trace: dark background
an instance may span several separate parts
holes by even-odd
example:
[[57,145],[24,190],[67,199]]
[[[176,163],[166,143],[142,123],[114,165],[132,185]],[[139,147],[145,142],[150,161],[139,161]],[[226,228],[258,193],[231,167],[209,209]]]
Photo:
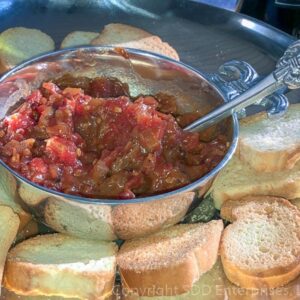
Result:
[[293,35],[298,38],[300,38],[300,1],[298,0],[244,0],[241,6],[241,12],[254,17],[258,19],[262,20],[288,33]]
[[196,0],[196,1],[219,7],[233,11],[241,12],[250,16],[254,17],[280,29],[299,38],[300,36],[300,0]]

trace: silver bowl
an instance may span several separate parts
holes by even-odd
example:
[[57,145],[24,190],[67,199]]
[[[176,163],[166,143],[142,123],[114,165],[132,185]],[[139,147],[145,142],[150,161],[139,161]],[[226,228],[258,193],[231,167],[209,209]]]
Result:
[[[227,63],[221,68],[219,74],[204,74],[184,64],[165,57],[138,50],[127,49],[128,57],[124,57],[112,47],[83,47],[63,50],[41,56],[22,64],[4,75],[0,80],[0,118],[4,117],[18,101],[40,85],[43,81],[60,76],[67,72],[77,76],[86,76],[90,77],[103,76],[115,77],[129,85],[131,95],[146,94],[150,95],[162,92],[174,95],[182,112],[190,112],[198,109],[207,111],[236,96],[256,81],[257,75],[253,69],[245,63],[235,61]],[[226,164],[234,153],[238,139],[238,119],[236,113],[222,123],[222,128],[227,135],[229,146],[227,153],[219,164],[203,177],[186,186],[170,192],[131,200],[91,199],[57,192],[31,182],[17,173],[0,160],[1,177],[13,192],[14,200],[20,203],[28,212],[33,213],[37,219],[56,231],[84,238],[104,240],[129,239],[145,235],[177,223],[182,220],[192,205],[194,205],[208,189],[214,177]]]

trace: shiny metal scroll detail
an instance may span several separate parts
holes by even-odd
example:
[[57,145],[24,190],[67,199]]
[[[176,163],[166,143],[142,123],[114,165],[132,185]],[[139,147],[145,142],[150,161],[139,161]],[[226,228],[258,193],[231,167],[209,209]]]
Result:
[[219,67],[218,72],[213,74],[209,75],[212,82],[213,81],[226,98],[225,101],[230,101],[242,93],[249,89],[250,86],[254,85],[258,78],[258,74],[257,73],[252,66],[247,63],[243,61],[232,60],[225,63]]
[[281,59],[277,62],[276,69],[273,73],[274,77],[279,81],[283,82],[289,89],[295,89],[300,88],[300,40],[298,40],[288,47]]
[[[209,75],[211,81],[213,81],[217,87],[222,93],[225,97],[225,101],[231,101],[246,91],[253,86],[260,80],[259,76],[252,66],[247,63],[243,61],[232,60],[227,62],[220,66],[217,73]],[[254,103],[255,105],[259,105],[263,107],[268,113],[269,117],[274,117],[281,116],[285,112],[288,107],[289,103],[287,97],[283,94],[285,90],[284,89],[260,100]],[[238,113],[238,117],[241,118],[246,116],[246,109],[241,109]]]

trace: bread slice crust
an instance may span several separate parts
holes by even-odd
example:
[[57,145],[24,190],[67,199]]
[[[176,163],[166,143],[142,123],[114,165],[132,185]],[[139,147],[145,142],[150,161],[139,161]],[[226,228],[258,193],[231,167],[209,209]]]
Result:
[[[2,279],[6,258],[8,251],[16,237],[20,222],[18,215],[14,213],[14,211],[9,207],[4,206],[0,206],[0,229],[1,233],[0,240],[0,284],[2,281]],[[1,295],[1,291],[0,289],[0,293]]]
[[211,269],[217,259],[219,245],[221,233],[223,229],[223,222],[220,220],[202,224],[185,224],[177,225],[145,238],[125,242],[117,256],[117,261],[123,285],[128,290],[140,296],[170,296],[183,294],[190,290],[195,282],[198,281],[201,275]]
[[131,48],[139,49],[156,53],[172,58],[179,61],[179,56],[176,50],[167,43],[162,41],[161,38],[146,31],[142,29],[132,26],[124,24],[118,23],[112,23],[107,25],[106,25],[98,37],[97,37],[91,41],[91,45],[108,45],[120,47]]
[[279,172],[269,173],[265,173],[257,172],[254,170],[247,164],[241,161],[238,157],[234,156],[224,168],[219,172],[208,192],[214,200],[214,203],[217,209],[220,209],[225,202],[229,200],[239,200],[247,195],[260,196],[269,196],[282,197],[290,200],[295,199],[300,197],[300,162],[297,163],[292,170],[284,170]]
[[292,169],[300,159],[300,135],[296,128],[300,126],[300,104],[292,104],[287,112],[281,118],[273,120],[269,118],[266,112],[261,112],[257,114],[246,117],[240,121],[240,137],[237,149],[237,156],[245,163],[249,164],[252,168],[258,172],[272,172]]
[[43,32],[37,29],[28,28],[22,27],[13,27],[15,28],[10,28],[4,31],[0,34],[0,71],[6,71],[25,60],[37,55],[54,50],[55,44],[53,40],[50,36]]
[[193,201],[195,195],[194,192],[186,192],[179,195],[173,196],[166,199],[153,201],[144,203],[121,205],[117,206],[112,209],[112,220],[114,231],[118,237],[124,240],[145,236],[171,226],[181,221],[185,215]]
[[[112,294],[112,288],[114,284],[115,277],[111,273],[95,272],[84,272],[80,275],[75,273],[76,271],[69,269],[55,270],[53,266],[32,264],[23,262],[16,262],[8,261],[6,267],[4,282],[4,286],[8,289],[20,295],[29,296],[36,296],[40,295],[47,296],[60,296],[64,298],[96,299],[104,299]],[[74,285],[72,292],[67,294],[61,289],[56,290],[52,288],[37,284],[33,285],[32,278],[45,278],[49,276],[49,272],[52,269],[57,278],[73,280],[75,276],[81,281],[86,283],[89,281],[94,281],[98,287],[95,293],[88,294],[83,291],[81,291]]]
[[70,32],[63,40],[60,47],[62,49],[70,47],[80,46],[82,45],[86,45],[90,44],[90,42],[98,36],[98,33],[94,32],[82,31],[72,31],[74,32]]
[[[237,201],[229,201],[225,203],[221,209],[221,217],[233,223],[227,226],[224,231],[221,239],[220,252],[225,273],[228,279],[235,284],[249,289],[270,288],[275,288],[286,284],[296,278],[300,273],[300,228],[300,215],[300,211],[286,199],[275,197],[269,197],[265,196],[257,197],[249,196]],[[271,229],[277,226],[284,226],[274,233],[270,232],[270,235],[274,235],[278,240],[273,243],[269,242],[266,244],[261,243],[261,247],[254,248],[244,241],[242,233],[243,231],[253,227],[253,231],[252,235],[259,239],[259,233],[257,233],[255,226],[269,223],[273,221]],[[289,231],[292,227],[296,231],[295,235],[298,239],[295,245],[288,245],[292,254],[292,258],[283,258],[282,252],[275,253],[276,259],[270,267],[270,261],[267,268],[265,264],[265,260],[269,255],[271,260],[271,256],[275,254],[269,249],[277,247],[281,244],[282,235],[292,235]],[[247,267],[242,263],[243,259],[239,259],[233,257],[229,247],[237,243],[238,240],[245,252],[253,250],[253,254],[249,254],[248,263]],[[276,211],[284,207],[290,214],[287,218],[294,216],[294,220],[282,221]],[[251,264],[251,257],[262,262],[259,268],[256,260],[255,266]],[[237,251],[236,256],[245,256]],[[260,241],[253,240],[254,243],[260,244]],[[233,237],[233,230],[236,235]],[[268,253],[265,255],[259,252]],[[286,222],[281,224],[279,222]],[[261,220],[265,221],[260,223]]]
[[287,268],[283,268],[281,274],[277,275],[269,276],[265,276],[259,272],[254,275],[247,274],[244,269],[242,270],[225,258],[222,258],[222,262],[225,274],[230,281],[236,285],[250,289],[256,290],[257,289],[264,289],[268,288],[269,289],[283,286],[285,285],[297,277],[300,273],[300,264],[296,265],[294,269],[287,270]]
[[[67,298],[94,299],[104,299],[112,294],[115,278],[115,274],[117,246],[113,243],[105,242],[87,241],[74,238],[61,234],[48,234],[27,240],[19,244],[9,252],[5,269],[4,282],[4,287],[21,295],[32,296],[37,296],[41,295],[48,296],[58,296]],[[75,260],[68,261],[73,256],[72,252],[67,254],[67,261],[61,250],[61,256],[58,257],[55,248],[58,247],[62,249],[66,243],[71,241],[73,246],[78,242],[78,252],[83,244],[83,251],[92,247],[94,252],[96,246],[101,251],[101,245],[105,245],[106,249],[110,249],[110,256],[103,256],[104,258],[85,258],[81,261]],[[43,250],[48,246],[50,260],[47,258],[36,258],[37,251],[42,244]]]

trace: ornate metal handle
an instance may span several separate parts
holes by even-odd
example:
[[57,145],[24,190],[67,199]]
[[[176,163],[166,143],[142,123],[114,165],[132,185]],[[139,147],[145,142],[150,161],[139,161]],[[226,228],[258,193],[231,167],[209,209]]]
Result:
[[282,82],[290,89],[295,89],[300,88],[300,40],[295,41],[285,52],[282,58],[277,62],[276,69],[273,73],[274,77],[278,82]]
[[290,89],[295,89],[300,88],[300,41],[296,41],[286,50],[282,58],[278,62],[274,71],[266,77],[232,100],[222,105],[203,117],[197,120],[185,128],[184,130],[191,131],[197,131],[208,127],[252,104],[264,98],[281,90]]

